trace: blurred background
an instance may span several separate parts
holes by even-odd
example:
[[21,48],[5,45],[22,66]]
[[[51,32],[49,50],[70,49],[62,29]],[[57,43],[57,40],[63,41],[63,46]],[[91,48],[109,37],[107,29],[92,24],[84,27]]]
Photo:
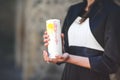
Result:
[[[62,25],[67,11],[69,6],[76,3],[83,1],[81,0],[0,0],[0,80],[60,80],[61,75],[63,70],[64,64],[59,66],[57,65],[52,64],[48,64],[43,61],[42,54],[42,50],[45,49],[43,45],[43,40],[42,36],[45,30],[45,21],[48,19],[57,18],[61,20],[61,25]],[[119,71],[115,74],[109,75],[111,76],[111,80],[120,80],[120,70],[117,70]],[[115,0],[116,5],[120,5],[120,0]]]

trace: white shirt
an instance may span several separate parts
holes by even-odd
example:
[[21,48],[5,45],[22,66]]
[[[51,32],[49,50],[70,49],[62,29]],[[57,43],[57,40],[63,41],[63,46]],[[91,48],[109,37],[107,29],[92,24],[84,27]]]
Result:
[[87,18],[81,25],[79,22],[81,18],[82,17],[77,17],[76,19],[71,25],[68,31],[68,38],[69,46],[73,46],[84,47],[93,49],[101,51],[105,51],[104,50],[100,44],[98,42],[93,35],[91,31],[89,22],[89,18]]

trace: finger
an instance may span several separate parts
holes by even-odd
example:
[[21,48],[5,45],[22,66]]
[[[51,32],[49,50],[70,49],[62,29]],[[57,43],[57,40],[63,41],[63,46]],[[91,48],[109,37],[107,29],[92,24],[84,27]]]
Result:
[[45,43],[44,46],[47,47],[48,47],[49,43]]
[[45,31],[44,34],[47,34],[47,31]]
[[44,43],[45,43],[50,41],[49,37],[48,39],[44,39]]
[[46,58],[46,62],[49,63],[50,61],[50,59],[47,51],[45,51],[46,55],[45,53]]
[[43,52],[44,58],[47,63],[48,60],[48,55],[47,51],[44,50]]
[[59,55],[57,55],[56,58],[59,59],[63,59],[63,56]]
[[44,34],[43,37],[44,39],[48,39],[49,37],[49,35],[48,34]]
[[44,52],[43,50],[43,55],[44,61],[47,61],[46,56],[45,50]]
[[53,62],[53,58],[52,60],[50,57],[49,62]]
[[62,40],[62,43],[64,43],[64,34],[62,32],[61,36]]
[[47,35],[47,31],[45,31],[43,37],[44,39],[45,35]]
[[62,39],[64,39],[64,34],[62,32],[61,35]]
[[57,59],[49,59],[49,62],[56,64],[57,63]]

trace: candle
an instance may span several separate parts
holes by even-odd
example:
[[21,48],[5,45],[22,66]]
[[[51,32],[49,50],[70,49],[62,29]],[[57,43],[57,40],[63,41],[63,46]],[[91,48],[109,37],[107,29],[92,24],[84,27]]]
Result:
[[60,20],[56,19],[51,19],[46,21],[46,26],[47,32],[50,38],[50,39],[48,47],[49,58],[55,58],[56,55],[61,55],[62,53],[62,48],[61,35],[61,31]]

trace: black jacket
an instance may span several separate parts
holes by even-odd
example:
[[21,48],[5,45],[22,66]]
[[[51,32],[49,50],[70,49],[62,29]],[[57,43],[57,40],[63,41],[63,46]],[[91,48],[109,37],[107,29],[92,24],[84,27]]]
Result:
[[[108,0],[102,0],[101,3],[97,3],[97,2],[94,4],[92,9],[88,17],[90,18],[90,27],[92,32],[96,39],[104,49],[105,50],[102,55],[91,57],[92,56],[88,56],[90,61],[91,69],[97,72],[104,73],[112,73],[116,71],[120,62],[120,7],[114,4],[112,1]],[[64,48],[65,46],[65,51],[68,52],[70,51],[68,44],[68,37],[67,33],[70,26],[73,22],[78,16],[82,16],[82,14],[84,10],[86,3],[84,2],[82,3],[78,3],[80,4],[73,5],[69,8],[67,16],[66,16],[62,30],[65,36],[65,43]]]

